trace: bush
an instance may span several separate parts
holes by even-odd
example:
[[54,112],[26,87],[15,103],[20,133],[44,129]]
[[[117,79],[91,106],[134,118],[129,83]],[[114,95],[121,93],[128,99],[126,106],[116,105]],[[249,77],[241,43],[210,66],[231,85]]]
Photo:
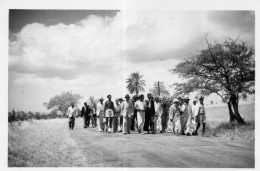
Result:
[[39,113],[40,112],[33,113],[30,111],[27,113],[26,113],[23,111],[17,111],[13,110],[13,111],[8,113],[8,122],[12,124],[14,122],[19,122],[27,120],[32,121],[32,119],[38,120],[45,119],[63,118],[66,118],[66,115],[58,115],[58,111],[56,110],[52,110],[49,114]]

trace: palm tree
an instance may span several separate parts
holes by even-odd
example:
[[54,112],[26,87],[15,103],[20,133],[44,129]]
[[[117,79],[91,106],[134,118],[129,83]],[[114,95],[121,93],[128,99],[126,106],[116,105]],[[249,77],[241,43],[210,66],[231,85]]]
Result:
[[127,88],[130,94],[136,93],[134,94],[139,95],[140,90],[141,91],[145,91],[144,88],[145,84],[145,80],[142,80],[143,75],[140,75],[139,72],[135,72],[131,73],[129,77],[126,81],[127,84]]

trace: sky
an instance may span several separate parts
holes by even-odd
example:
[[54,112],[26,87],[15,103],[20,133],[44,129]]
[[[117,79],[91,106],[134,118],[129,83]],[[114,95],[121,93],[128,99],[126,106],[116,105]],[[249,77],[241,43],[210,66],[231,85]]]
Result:
[[204,36],[208,34],[209,41],[222,41],[227,37],[235,39],[240,35],[240,40],[245,41],[248,46],[255,47],[255,15],[253,11],[184,11],[162,10],[132,10],[126,11],[112,10],[9,10],[9,63],[8,110],[16,109],[17,110],[46,112],[43,102],[48,102],[50,98],[64,91],[70,90],[74,93],[78,93],[84,97],[82,101],[87,101],[89,96],[106,98],[107,94],[111,94],[112,98],[123,97],[127,93],[125,81],[132,72],[140,72],[146,82],[145,95],[157,80],[163,83],[172,95],[173,89],[169,86],[174,83],[183,81],[176,75],[171,74],[169,70],[175,67],[180,61],[206,47]]

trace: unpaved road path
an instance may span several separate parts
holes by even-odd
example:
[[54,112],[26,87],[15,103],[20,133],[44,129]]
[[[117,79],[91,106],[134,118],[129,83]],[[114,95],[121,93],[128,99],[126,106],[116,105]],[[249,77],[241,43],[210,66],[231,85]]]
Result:
[[206,137],[194,136],[190,137],[186,136],[176,136],[171,133],[157,134],[152,135],[148,134],[141,135],[137,133],[133,133],[128,135],[124,135],[121,133],[110,133],[110,134],[98,132],[97,128],[91,128],[83,129],[81,118],[77,118],[74,130],[69,130],[69,135],[76,143],[78,148],[85,157],[85,165],[96,167],[181,167],[179,168],[187,167],[226,168],[232,167],[233,168],[254,168],[254,145],[250,144],[235,144],[229,141],[224,141],[214,137]]

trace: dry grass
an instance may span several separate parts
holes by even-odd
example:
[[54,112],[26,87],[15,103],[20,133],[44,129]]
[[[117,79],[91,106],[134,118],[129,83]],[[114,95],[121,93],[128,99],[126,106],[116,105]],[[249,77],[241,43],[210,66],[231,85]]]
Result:
[[[81,154],[81,150],[77,148],[77,144],[70,138],[66,119],[53,119],[49,120],[35,120],[31,121],[15,122],[11,125],[9,123],[8,134],[8,167],[40,167],[44,166],[53,167],[57,166],[62,167],[82,166],[86,166],[86,158]],[[221,138],[221,139],[240,143],[247,143],[254,144],[255,140],[254,104],[249,105],[241,105],[240,110],[248,124],[243,126],[238,126],[238,124],[228,122],[227,106],[206,108],[207,116],[207,122],[206,126],[207,136]]]
[[227,140],[232,141],[238,143],[245,143],[254,144],[255,140],[255,122],[253,121],[246,121],[248,122],[244,125],[239,125],[238,123],[234,122],[232,122],[234,123],[226,122],[217,123],[212,121],[207,123],[206,128],[207,136],[212,136],[220,138],[224,140]]
[[84,157],[77,148],[75,142],[69,137],[66,124],[67,119],[54,119],[50,120],[43,120],[28,122],[30,121],[24,121],[20,126],[16,124],[9,125],[8,136],[8,167],[39,167],[46,166],[53,167],[57,166],[61,167],[66,166],[85,166],[84,161]]

